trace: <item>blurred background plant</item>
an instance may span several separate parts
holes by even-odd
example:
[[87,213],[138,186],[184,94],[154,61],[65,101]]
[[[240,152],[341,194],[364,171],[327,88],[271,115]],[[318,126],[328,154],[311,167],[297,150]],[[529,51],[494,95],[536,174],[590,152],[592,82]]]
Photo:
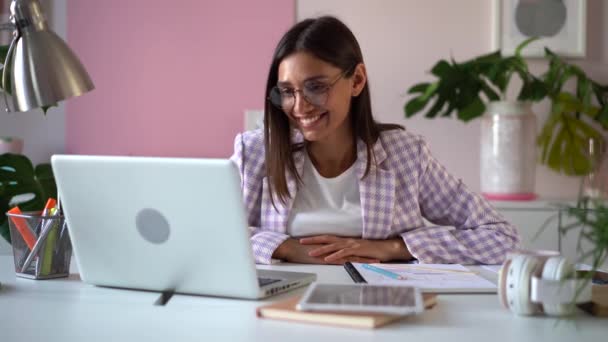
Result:
[[[426,118],[448,117],[455,112],[458,119],[467,122],[483,115],[486,110],[486,101],[507,101],[507,91],[515,74],[522,81],[515,102],[539,102],[547,97],[551,103],[551,111],[538,136],[537,143],[540,148],[540,162],[554,170],[569,175],[586,175],[592,170],[591,161],[586,153],[587,143],[590,139],[604,139],[602,133],[608,133],[608,85],[602,85],[590,78],[580,67],[566,62],[547,48],[544,57],[548,62],[548,68],[546,72],[538,76],[531,73],[526,60],[521,55],[521,50],[537,38],[532,38],[520,43],[513,56],[504,56],[498,51],[461,62],[441,60],[432,67],[431,74],[438,79],[433,82],[416,84],[407,91],[415,96],[407,102],[404,108],[405,114],[408,118],[420,112],[428,106],[425,114]],[[574,83],[575,92],[567,90],[570,83]]]
[[50,197],[57,198],[57,192],[56,185],[50,163],[39,164],[35,168],[30,159],[23,155],[6,153],[0,156],[0,235],[10,243],[10,236],[6,213],[13,206],[18,205],[23,212],[43,210],[46,201]]
[[595,270],[603,266],[607,259],[608,251],[608,207],[605,200],[586,197],[581,197],[575,206],[569,206],[565,208],[566,215],[572,222],[564,226],[560,227],[560,234],[564,235],[570,233],[578,234],[577,247],[578,261],[591,260],[591,268]]

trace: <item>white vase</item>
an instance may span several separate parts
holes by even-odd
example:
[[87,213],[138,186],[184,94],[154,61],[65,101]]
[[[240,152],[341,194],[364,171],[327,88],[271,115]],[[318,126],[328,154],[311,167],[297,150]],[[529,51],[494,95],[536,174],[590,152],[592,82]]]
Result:
[[493,200],[531,200],[536,198],[534,190],[535,185],[536,157],[535,139],[537,134],[536,117],[532,111],[530,103],[499,101],[501,102],[490,102],[481,123],[481,192],[487,198]]
[[580,194],[581,197],[597,200],[608,200],[608,156],[606,144],[603,138],[599,139],[590,138],[587,142],[586,155],[591,164],[591,171],[583,177],[581,185]]
[[21,154],[23,150],[23,140],[19,138],[13,137],[0,137],[0,154],[9,153],[17,154]]

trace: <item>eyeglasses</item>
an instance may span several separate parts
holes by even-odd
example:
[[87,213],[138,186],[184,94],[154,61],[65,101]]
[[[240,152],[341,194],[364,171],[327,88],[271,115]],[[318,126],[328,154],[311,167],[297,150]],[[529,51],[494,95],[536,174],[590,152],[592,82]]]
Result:
[[296,97],[296,93],[300,92],[304,99],[310,104],[316,107],[321,107],[325,105],[327,101],[330,89],[353,68],[349,68],[341,73],[332,81],[328,83],[319,81],[315,81],[305,82],[302,89],[298,90],[281,86],[276,86],[271,89],[268,99],[274,107],[282,110],[286,113],[290,113],[294,108]]

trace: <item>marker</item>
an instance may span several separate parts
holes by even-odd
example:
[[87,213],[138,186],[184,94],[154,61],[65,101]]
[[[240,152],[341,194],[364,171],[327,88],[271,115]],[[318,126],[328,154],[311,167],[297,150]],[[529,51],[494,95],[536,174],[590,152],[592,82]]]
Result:
[[[46,276],[52,273],[52,269],[54,254],[54,252],[56,245],[58,233],[58,219],[53,218],[49,218],[47,223],[49,226],[47,229],[49,232],[47,236],[43,254],[41,269],[40,274]],[[51,208],[48,213],[49,216],[55,216],[58,212],[55,208]],[[41,260],[40,255],[38,260]]]
[[[27,222],[23,217],[19,216],[9,216],[15,227],[22,237],[24,241],[30,250],[32,250],[36,242],[36,237],[34,233],[29,226]],[[17,206],[8,211],[8,213],[18,215],[23,215],[21,211]]]
[[407,279],[405,277],[393,272],[377,267],[367,264],[362,264],[362,267],[368,270],[373,271],[388,277],[399,280],[403,280]]

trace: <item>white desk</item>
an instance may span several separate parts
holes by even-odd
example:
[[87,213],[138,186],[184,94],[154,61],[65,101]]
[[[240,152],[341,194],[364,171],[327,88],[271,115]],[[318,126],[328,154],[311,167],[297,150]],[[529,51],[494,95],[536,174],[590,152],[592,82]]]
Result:
[[[362,330],[261,319],[256,318],[255,308],[260,305],[300,293],[301,289],[277,296],[265,301],[254,301],[175,295],[166,306],[153,306],[158,294],[154,293],[94,287],[80,282],[77,274],[63,279],[40,281],[14,278],[11,257],[1,256],[0,261],[0,281],[4,285],[0,291],[0,340],[9,342],[41,340],[45,342],[62,341],[133,341],[137,340],[156,341],[279,341],[300,342],[343,341],[415,341],[419,342],[474,341],[494,342],[505,341],[604,341],[608,330],[607,320],[580,315],[576,323],[543,317],[528,318],[515,316],[500,306],[496,295],[439,295],[437,306],[421,315],[375,330]],[[264,266],[260,268],[277,268],[318,273],[319,281],[352,283],[341,266],[283,265],[279,266]]]

